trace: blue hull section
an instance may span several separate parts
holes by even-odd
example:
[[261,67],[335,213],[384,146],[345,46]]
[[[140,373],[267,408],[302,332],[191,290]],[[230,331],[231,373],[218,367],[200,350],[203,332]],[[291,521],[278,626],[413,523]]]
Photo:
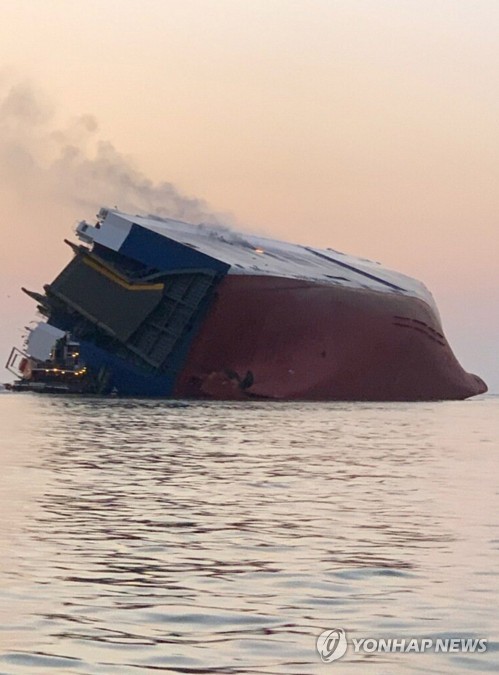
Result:
[[177,376],[184,367],[191,343],[201,326],[212,300],[214,289],[226,273],[229,266],[201,252],[134,225],[118,253],[144,266],[141,277],[131,278],[119,272],[119,264],[127,265],[120,258],[109,261],[78,249],[73,260],[47,290],[56,308],[50,316],[50,323],[71,335],[80,345],[79,363],[86,367],[88,391],[105,394],[113,392],[126,396],[173,396]]
[[231,266],[208,255],[198,251],[191,247],[179,243],[149,230],[133,225],[129,234],[119,250],[120,253],[153,268],[168,272],[173,272],[181,270],[207,269],[222,275],[226,274]]
[[114,391],[120,395],[131,396],[154,396],[167,397],[172,395],[175,379],[173,375],[157,375],[145,372],[131,363],[88,342],[80,341],[80,357],[82,362],[90,364],[92,372],[98,377],[99,371],[107,373],[102,393],[109,393]]

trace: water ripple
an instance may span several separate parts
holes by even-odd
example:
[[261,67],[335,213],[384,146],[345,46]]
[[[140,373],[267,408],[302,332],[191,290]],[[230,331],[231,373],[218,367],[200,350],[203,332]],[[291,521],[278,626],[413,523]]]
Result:
[[231,673],[325,673],[315,649],[315,638],[326,628],[344,627],[350,637],[480,636],[491,640],[487,654],[353,654],[353,647],[341,663],[350,673],[448,672],[490,672],[497,667],[497,598],[498,498],[499,399],[491,397],[464,403],[406,404],[230,404],[13,396],[1,397],[3,474],[0,481],[2,553],[0,607],[2,611],[0,673]]

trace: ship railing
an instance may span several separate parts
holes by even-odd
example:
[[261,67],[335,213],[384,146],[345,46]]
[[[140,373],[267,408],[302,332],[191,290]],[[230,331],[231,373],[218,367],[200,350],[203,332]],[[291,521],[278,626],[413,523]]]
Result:
[[21,377],[22,375],[21,364],[23,360],[29,358],[28,354],[27,354],[16,347],[13,347],[11,351],[5,367],[11,373],[17,377]]

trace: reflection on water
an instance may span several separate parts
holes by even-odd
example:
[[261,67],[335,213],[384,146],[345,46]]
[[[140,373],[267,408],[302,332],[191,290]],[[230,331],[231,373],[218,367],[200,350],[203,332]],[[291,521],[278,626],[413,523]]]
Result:
[[[3,395],[0,399],[2,472],[0,476],[1,523],[0,618],[0,673],[304,673],[327,672],[370,673],[492,671],[497,667],[498,571],[498,501],[499,399],[491,397],[463,403],[411,404],[212,404]],[[487,654],[347,654],[339,664],[321,664],[314,643],[322,629],[344,627],[349,637],[485,637],[490,641]]]

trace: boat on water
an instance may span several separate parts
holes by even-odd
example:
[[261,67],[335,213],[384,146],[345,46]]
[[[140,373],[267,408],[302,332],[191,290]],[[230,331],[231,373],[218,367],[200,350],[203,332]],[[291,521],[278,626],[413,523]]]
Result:
[[327,249],[292,244],[205,225],[194,225],[162,217],[130,215],[115,209],[101,209],[94,225],[82,220],[75,230],[81,244],[69,243],[75,256],[42,293],[23,289],[36,303],[45,319],[30,331],[23,349],[13,348],[6,366],[18,376],[11,389],[51,393],[106,394],[224,400],[334,400],[399,401],[465,399],[488,390],[482,379],[463,370],[447,342],[433,297],[423,283],[370,261]]

